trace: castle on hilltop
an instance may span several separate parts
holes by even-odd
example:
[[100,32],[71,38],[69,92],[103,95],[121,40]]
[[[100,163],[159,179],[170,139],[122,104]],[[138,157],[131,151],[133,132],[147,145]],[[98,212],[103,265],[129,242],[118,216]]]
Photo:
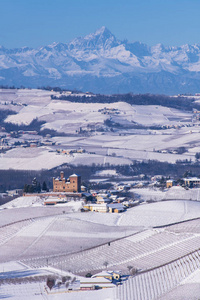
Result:
[[53,181],[53,192],[77,192],[77,193],[81,192],[81,176],[76,174],[71,175],[68,179],[65,179],[63,170],[62,172],[61,170],[60,177],[56,178],[54,176]]

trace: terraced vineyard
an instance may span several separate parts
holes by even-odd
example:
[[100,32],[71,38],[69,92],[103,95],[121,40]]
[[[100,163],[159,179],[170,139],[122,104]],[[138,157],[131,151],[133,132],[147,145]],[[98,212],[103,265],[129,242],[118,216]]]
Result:
[[[166,216],[167,221],[170,209],[174,209],[174,217],[176,212],[174,203],[178,212],[177,222],[163,226],[151,227],[145,227],[135,221],[135,226],[120,226],[121,215],[125,218],[126,214],[120,215],[117,219],[113,219],[111,214],[110,225],[106,225],[109,214],[99,214],[97,219],[93,220],[94,214],[69,213],[59,214],[56,210],[54,215],[49,216],[45,215],[13,222],[0,227],[1,263],[13,262],[26,270],[39,270],[37,269],[54,270],[58,272],[72,272],[74,276],[85,275],[89,272],[93,274],[106,269],[111,270],[121,270],[122,274],[127,275],[130,267],[136,270],[136,273],[114,289],[115,297],[110,299],[129,300],[150,300],[169,299],[166,295],[181,287],[183,281],[187,281],[189,275],[193,276],[200,268],[200,218],[195,217],[198,203],[195,204],[194,214],[191,213],[192,202],[182,202],[181,207],[185,207],[193,218],[185,220],[188,216],[183,209],[183,218],[180,220],[180,204],[172,201],[166,204],[168,209]],[[161,210],[163,203],[156,205],[158,216],[166,225],[165,215]],[[144,213],[149,207],[152,215],[154,205],[144,206]],[[163,212],[167,212],[165,204]],[[137,208],[132,212],[137,213]],[[149,218],[144,221],[149,223]],[[138,211],[141,216],[142,211]]]
[[126,273],[128,264],[142,271],[158,267],[161,265],[167,264],[191,253],[199,249],[200,247],[200,234],[186,233],[176,233],[170,230],[170,228],[163,228],[161,229],[151,229],[123,238],[86,250],[66,255],[42,257],[29,260],[23,260],[23,262],[33,267],[40,267],[45,266],[48,258],[48,264],[57,268],[68,271],[69,270],[74,273],[85,273],[103,269],[105,268],[105,262],[108,263],[107,268],[114,269],[119,269]]
[[163,266],[150,271],[146,272],[134,277],[130,277],[124,284],[117,287],[116,291],[116,295],[117,299],[124,300],[149,300],[156,299],[160,296],[163,295],[174,288],[179,285],[179,283],[191,274],[200,267],[200,251],[197,251],[173,262]]

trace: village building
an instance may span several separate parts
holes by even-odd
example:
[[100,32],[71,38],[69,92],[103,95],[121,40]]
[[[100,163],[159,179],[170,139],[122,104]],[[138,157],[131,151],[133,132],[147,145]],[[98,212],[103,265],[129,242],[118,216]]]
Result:
[[97,200],[97,204],[101,204],[110,203],[112,200],[108,198],[100,197],[98,197]]
[[106,212],[115,213],[119,213],[124,211],[125,210],[124,206],[120,203],[107,204],[105,203],[100,204],[94,203],[89,203],[84,205],[84,209],[86,209],[95,212],[108,213]]
[[66,197],[61,198],[59,197],[47,197],[44,201],[44,205],[57,205],[55,204],[65,203],[66,201]]
[[167,180],[166,183],[166,188],[169,188],[175,185],[175,181],[173,180]]
[[185,186],[192,187],[199,187],[200,185],[200,178],[194,177],[190,178],[183,178],[183,179]]
[[128,199],[125,197],[118,197],[117,199],[116,197],[116,202],[121,203],[125,201],[126,200]]
[[90,277],[79,277],[77,280],[74,276],[74,278],[70,278],[70,281],[61,281],[60,279],[56,280],[54,286],[50,289],[48,285],[44,287],[48,294],[67,293],[65,292],[80,291],[93,290],[100,289],[113,288],[117,285],[121,283],[122,276],[120,271],[103,271],[101,272],[96,274]]
[[89,203],[85,205],[84,204],[84,208],[89,210],[91,211],[104,213],[108,212],[108,209],[107,204],[99,204],[93,203],[95,204]]
[[102,289],[107,288],[112,288],[116,286],[112,283],[112,275],[110,280],[109,278],[103,276],[101,277],[93,277],[93,276],[90,278],[81,278],[80,283],[80,289],[83,290],[90,290],[102,288]]
[[103,199],[103,198],[107,198],[108,194],[106,193],[97,193],[96,196],[97,201]]
[[78,193],[81,192],[81,176],[76,174],[71,175],[68,179],[65,179],[63,170],[62,172],[61,170],[60,177],[56,178],[53,178],[53,192],[74,192]]
[[110,213],[114,213],[112,212],[116,213],[119,213],[124,211],[125,210],[124,206],[120,203],[115,203],[111,204],[108,204],[108,208]]

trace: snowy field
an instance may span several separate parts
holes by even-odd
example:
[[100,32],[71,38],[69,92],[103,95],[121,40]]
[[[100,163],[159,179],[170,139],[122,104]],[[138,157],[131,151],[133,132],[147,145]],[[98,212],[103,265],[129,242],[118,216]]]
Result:
[[[23,124],[28,125],[35,119],[44,123],[41,128],[54,130],[58,133],[64,133],[69,136],[61,136],[51,137],[52,142],[56,142],[54,147],[39,147],[35,149],[26,149],[18,148],[8,151],[0,156],[0,169],[37,170],[46,169],[50,169],[65,163],[76,164],[130,164],[134,160],[153,160],[166,161],[174,163],[178,160],[195,160],[195,153],[200,151],[199,133],[200,129],[198,122],[192,123],[192,114],[174,109],[160,106],[140,106],[119,102],[110,104],[90,103],[73,103],[68,101],[52,100],[50,95],[56,95],[56,92],[37,90],[0,90],[0,108],[13,110],[16,114],[7,117],[6,122],[10,122],[18,125]],[[56,155],[55,149],[79,149],[80,147],[86,150],[86,153],[69,155]],[[152,129],[133,129],[135,125],[147,127],[150,126],[165,126],[165,129],[160,130]],[[19,139],[7,138],[11,144],[19,140],[31,140],[31,135],[22,135]],[[106,120],[110,120],[112,124],[118,124],[113,131],[103,122]],[[175,151],[180,147],[185,147],[186,152],[180,155]],[[32,136],[32,140],[36,140],[43,141],[42,136]],[[86,135],[77,133],[81,130],[86,131]]]
[[153,203],[149,204],[145,204],[132,208],[128,210],[124,213],[119,221],[119,226],[144,226],[148,227],[153,226],[162,226],[173,223],[194,218],[200,217],[200,202],[194,201],[183,201],[180,200],[176,201],[166,201]]
[[[71,202],[68,206],[48,207],[42,207],[40,203],[37,203],[37,199],[29,199],[28,197],[22,197],[17,200],[13,200],[11,205],[4,206],[0,213],[1,217],[1,223],[3,227],[0,228],[1,236],[0,242],[1,246],[0,262],[28,258],[36,258],[44,255],[48,257],[54,255],[71,253],[79,251],[102,244],[114,239],[123,238],[125,229],[128,235],[138,231],[131,227],[116,227],[113,221],[109,226],[106,222],[94,223],[77,217],[82,214],[72,213],[80,202]],[[23,200],[26,201],[26,198],[28,199],[28,207],[24,207]],[[31,208],[30,206],[31,200],[33,203]],[[15,247],[15,251],[13,253],[13,246]],[[66,214],[62,214],[64,210]]]
[[[69,206],[55,207],[44,207],[38,197],[19,197],[2,207],[0,214],[1,218],[0,237],[1,252],[0,257],[0,277],[8,280],[1,285],[0,298],[7,297],[14,300],[26,299],[27,295],[32,299],[82,299],[117,300],[138,300],[169,299],[173,298],[161,298],[169,294],[177,300],[182,287],[184,288],[195,285],[195,294],[199,283],[196,271],[200,265],[199,241],[200,237],[200,201],[184,201],[178,200],[157,202],[134,207],[121,214],[104,214],[92,212],[86,213],[72,212],[78,203],[69,203]],[[104,261],[108,261],[108,268],[128,273],[127,266],[131,265],[141,270],[149,270],[148,272],[129,279],[126,283],[117,288],[93,292],[79,292],[50,295],[44,291],[45,280],[42,276],[49,275],[52,271],[51,266],[58,272],[66,272],[70,271],[75,274],[85,274],[90,271],[95,272],[105,269]],[[20,284],[13,284],[13,279],[17,282],[22,277],[28,279]],[[164,227],[172,222],[177,224]],[[33,279],[41,276],[44,280]]]
[[[155,203],[144,203],[121,214],[103,214],[94,212],[80,213],[82,203],[78,201],[52,207],[45,207],[42,200],[37,197],[20,197],[0,207],[0,299],[22,300],[26,299],[51,300],[61,299],[108,300],[188,300],[199,299],[200,291],[199,269],[200,265],[200,189],[186,190],[180,187],[174,187],[161,191],[153,188],[131,189],[139,199],[146,201],[155,201]],[[41,129],[53,129],[59,134],[49,139],[56,145],[40,146],[33,148],[14,148],[0,155],[0,169],[32,170],[51,169],[66,163],[75,164],[99,164],[108,165],[131,164],[133,160],[155,160],[173,162],[186,159],[195,161],[195,153],[200,151],[200,143],[199,139],[200,127],[198,121],[192,122],[192,114],[160,106],[134,106],[121,102],[110,104],[72,103],[68,101],[50,100],[55,92],[36,90],[0,90],[0,109],[11,109],[17,114],[8,116],[6,122],[29,125],[35,119],[44,122]],[[48,295],[44,289],[45,281],[43,277],[58,272],[72,272],[80,275],[105,270],[105,262],[108,262],[108,268],[128,273],[128,266],[132,266],[141,271],[146,271],[128,279],[126,283],[116,288],[92,292],[90,291]],[[38,135],[24,134],[18,140],[44,142],[46,138]],[[75,153],[67,155],[57,153],[55,149],[80,149],[85,149],[85,153]],[[119,176],[112,168],[105,171],[101,171],[94,175],[101,177]],[[105,125],[105,120],[109,120],[115,125],[113,130]],[[8,143],[14,144],[18,139],[7,136]],[[146,129],[150,126],[165,126],[165,129]],[[177,154],[178,147],[185,147],[185,153]],[[26,278],[25,282],[17,284],[21,278]],[[86,135],[77,132],[87,130]],[[59,136],[63,131],[66,136]],[[143,127],[139,130],[133,126]],[[36,280],[39,276],[43,280]]]
[[72,157],[57,156],[55,152],[49,152],[48,149],[42,148],[16,148],[9,151],[4,154],[1,154],[0,159],[0,169],[3,169],[7,170],[11,169],[20,170],[33,170],[50,169],[55,167],[64,163],[70,163],[72,159],[70,158]]
[[76,213],[75,216],[82,220],[86,220],[97,223],[113,225],[122,226],[132,226],[135,228],[146,228],[154,226],[163,226],[169,224],[200,217],[200,202],[194,201],[190,201],[175,200],[171,201],[165,201],[147,204],[142,204],[136,207],[130,208],[125,212],[121,214],[97,214],[94,212],[87,214]]
[[14,300],[28,300],[26,299],[33,300],[67,300],[77,300],[81,299],[88,300],[117,300],[116,298],[115,289],[105,289],[93,291],[69,292],[67,293],[47,294],[44,288],[45,282],[43,281],[44,282],[32,283],[26,283],[18,285],[13,285],[9,284],[3,285],[1,286],[0,297],[1,298],[8,298]]
[[142,300],[140,299],[149,300],[154,300],[152,299],[161,300],[198,300],[199,298],[200,285],[199,284],[199,269],[200,265],[199,258],[199,251],[195,252],[164,266],[162,266],[153,270],[134,277],[130,277],[126,283],[118,288],[117,289],[117,298],[124,300]]
[[137,188],[131,189],[131,193],[132,192],[140,199],[144,201],[152,201],[171,200],[187,200],[200,201],[200,190],[199,188],[191,189],[186,189],[180,186],[175,186],[168,189],[163,189],[165,190],[161,191],[160,188],[153,187],[149,188]]

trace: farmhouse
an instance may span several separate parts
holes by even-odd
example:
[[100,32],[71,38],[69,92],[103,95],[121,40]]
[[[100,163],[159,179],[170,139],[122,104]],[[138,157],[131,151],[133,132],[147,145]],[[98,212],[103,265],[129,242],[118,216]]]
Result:
[[87,204],[83,206],[85,207],[83,208],[88,209],[95,212],[99,212],[106,213],[108,210],[107,204],[103,203],[104,204],[96,204],[96,203],[94,204],[90,203],[92,204]]
[[175,181],[173,180],[167,180],[166,183],[166,188],[169,188],[175,185]]
[[112,212],[116,213],[119,213],[124,211],[125,210],[124,206],[120,203],[112,203],[114,204],[109,204],[108,207],[110,213],[114,213]]
[[53,197],[49,196],[51,197],[46,197],[48,198],[44,200],[44,205],[55,205],[61,203],[65,203],[66,201],[66,197],[61,198],[59,197],[55,197],[55,196]]
[[65,179],[63,170],[62,172],[61,170],[60,177],[56,178],[53,178],[53,191],[56,192],[81,192],[81,176],[80,176],[76,174],[71,175],[68,179]]
[[191,178],[183,178],[184,182],[185,185],[189,187],[194,187],[198,186],[199,188],[200,184],[200,178],[193,177]]
[[89,203],[85,205],[84,204],[84,208],[94,212],[100,212],[104,213],[108,212],[113,213],[119,213],[124,211],[125,210],[124,206],[120,203],[107,204],[105,203],[97,204],[99,203]]
[[108,279],[108,278],[101,276],[103,277],[97,277],[85,278],[81,278],[80,287],[81,290],[90,290],[102,288],[112,288],[116,286],[112,283],[112,279]]

